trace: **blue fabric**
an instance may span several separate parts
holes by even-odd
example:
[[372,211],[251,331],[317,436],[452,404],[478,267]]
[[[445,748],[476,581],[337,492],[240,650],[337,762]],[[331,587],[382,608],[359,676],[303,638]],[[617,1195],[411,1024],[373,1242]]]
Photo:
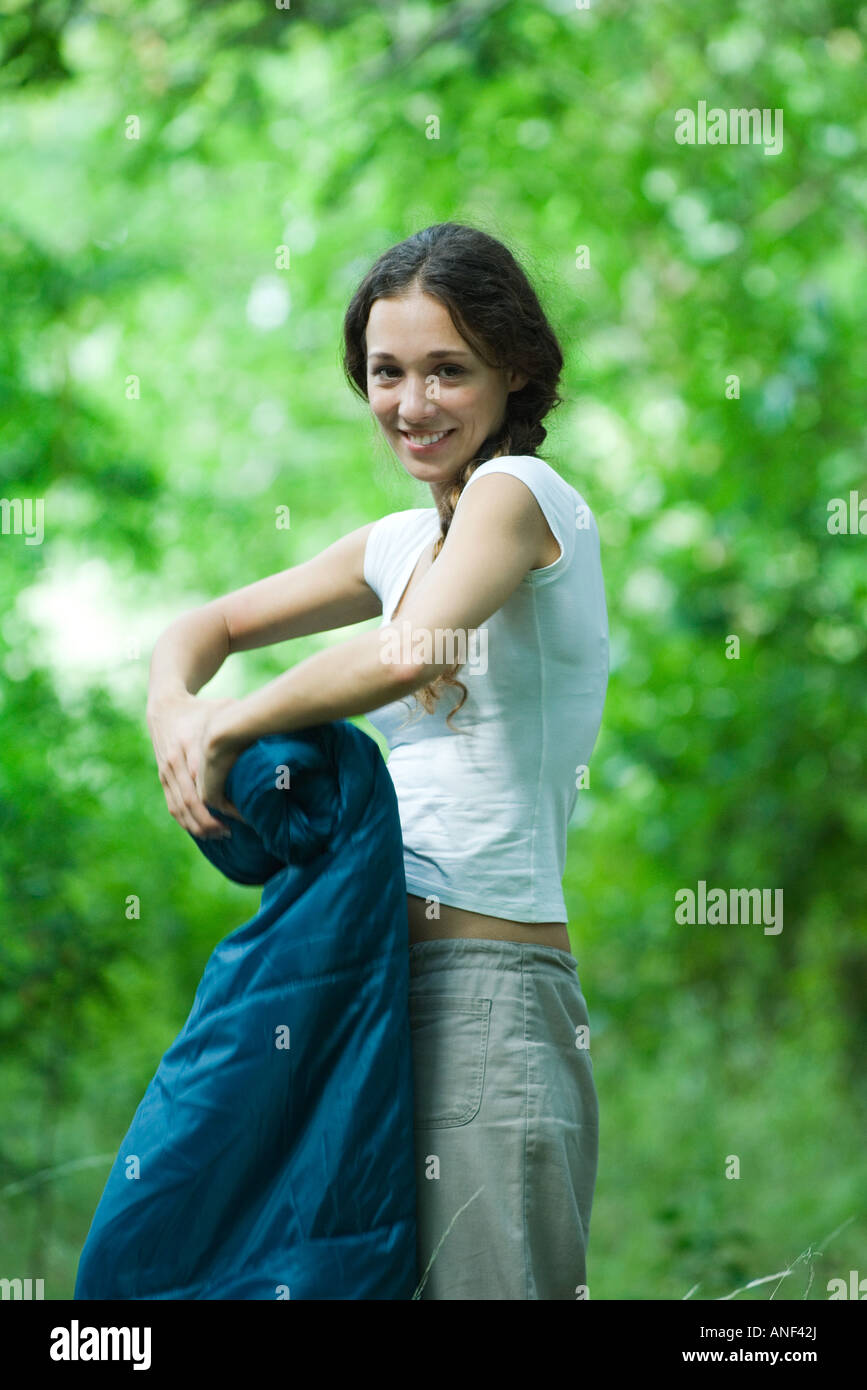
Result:
[[346,720],[262,739],[240,754],[227,779],[226,794],[248,824],[214,812],[233,831],[231,840],[194,840],[207,859],[235,882],[264,885],[258,913],[219,943],[208,961],[186,1025],[162,1059],[124,1138],[94,1216],[80,1259],[74,1297],[86,1299],[410,1299],[417,1284],[412,1070],[409,1013],[408,921],[401,832],[394,788],[376,742]]

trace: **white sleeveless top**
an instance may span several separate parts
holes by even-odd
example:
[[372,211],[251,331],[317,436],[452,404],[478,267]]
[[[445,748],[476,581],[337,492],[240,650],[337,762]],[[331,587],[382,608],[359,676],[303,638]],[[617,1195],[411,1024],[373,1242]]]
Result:
[[[446,717],[460,699],[461,691],[447,686],[430,716],[411,697],[375,709],[365,715],[389,744],[388,768],[397,794],[402,831],[407,892],[457,907],[521,922],[568,922],[562,887],[568,826],[599,730],[608,682],[608,625],[597,524],[582,496],[547,463],[533,455],[495,458],[479,466],[465,487],[490,472],[504,472],[519,478],[534,494],[562,551],[555,563],[528,572],[512,594],[467,644],[467,661],[455,675],[467,687],[467,699],[448,727]],[[382,602],[382,626],[388,623],[422,553],[440,533],[437,509],[433,507],[404,510],[382,517],[368,533],[363,577]]]

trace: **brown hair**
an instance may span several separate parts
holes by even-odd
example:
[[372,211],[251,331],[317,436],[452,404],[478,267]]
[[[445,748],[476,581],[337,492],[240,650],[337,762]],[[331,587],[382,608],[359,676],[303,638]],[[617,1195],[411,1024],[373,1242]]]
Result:
[[[470,225],[447,222],[427,227],[385,251],[367,272],[354,294],[344,317],[342,366],[352,389],[367,401],[367,361],[365,334],[372,305],[379,298],[397,297],[417,288],[442,302],[461,336],[488,366],[517,369],[529,378],[523,387],[508,394],[504,422],[457,472],[441,515],[441,533],[434,546],[434,560],[442,548],[462,490],[476,469],[490,458],[514,455],[535,455],[547,434],[541,420],[563,399],[556,391],[564,362],[559,343],[528,278],[510,250],[496,238]],[[414,693],[426,712],[431,714],[446,684],[462,688],[463,696],[447,718],[447,724],[463,705],[468,693],[463,683],[455,679],[457,664]]]

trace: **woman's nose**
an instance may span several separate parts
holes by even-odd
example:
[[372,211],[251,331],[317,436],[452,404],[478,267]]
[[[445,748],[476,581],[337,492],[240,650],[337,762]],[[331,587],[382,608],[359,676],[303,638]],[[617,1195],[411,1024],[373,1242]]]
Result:
[[428,393],[427,378],[413,375],[405,377],[400,402],[401,414],[407,423],[418,423],[433,416],[438,408],[436,400]]

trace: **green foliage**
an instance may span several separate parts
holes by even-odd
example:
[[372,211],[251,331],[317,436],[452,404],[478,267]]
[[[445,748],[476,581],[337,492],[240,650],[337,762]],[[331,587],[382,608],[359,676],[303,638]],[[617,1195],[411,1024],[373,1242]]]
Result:
[[[575,954],[590,1010],[604,1134],[591,1248],[593,1297],[714,1297],[780,1268],[854,1216],[795,1297],[813,1297],[863,1249],[863,1101],[867,791],[864,762],[865,536],[828,532],[829,500],[867,489],[857,383],[865,381],[864,170],[857,157],[865,11],[845,3],[682,5],[459,3],[264,5],[244,3],[5,4],[0,39],[0,303],[0,493],[45,500],[44,543],[1,535],[2,933],[0,940],[0,1273],[46,1276],[49,1296],[68,1296],[91,1213],[115,1149],[162,1052],[180,1028],[211,945],[255,910],[255,895],[219,880],[167,814],[144,722],[148,650],[161,628],[184,609],[303,560],[364,521],[429,498],[389,457],[338,368],[342,314],[356,282],[379,251],[431,221],[470,220],[507,240],[533,277],[568,356],[563,395],[542,454],[584,494],[600,524],[612,641],[611,680],[603,727],[571,833],[566,885]],[[674,893],[698,883],[782,888],[785,927],[679,925]],[[783,111],[784,147],[676,143],[675,111],[702,103]],[[353,635],[338,631],[235,658],[207,689],[216,696],[252,689],[319,647]],[[91,1157],[96,1164],[32,1181],[34,1174]],[[740,1181],[723,1177],[730,1153],[742,1158]],[[125,916],[129,894],[141,897],[141,919]]]

